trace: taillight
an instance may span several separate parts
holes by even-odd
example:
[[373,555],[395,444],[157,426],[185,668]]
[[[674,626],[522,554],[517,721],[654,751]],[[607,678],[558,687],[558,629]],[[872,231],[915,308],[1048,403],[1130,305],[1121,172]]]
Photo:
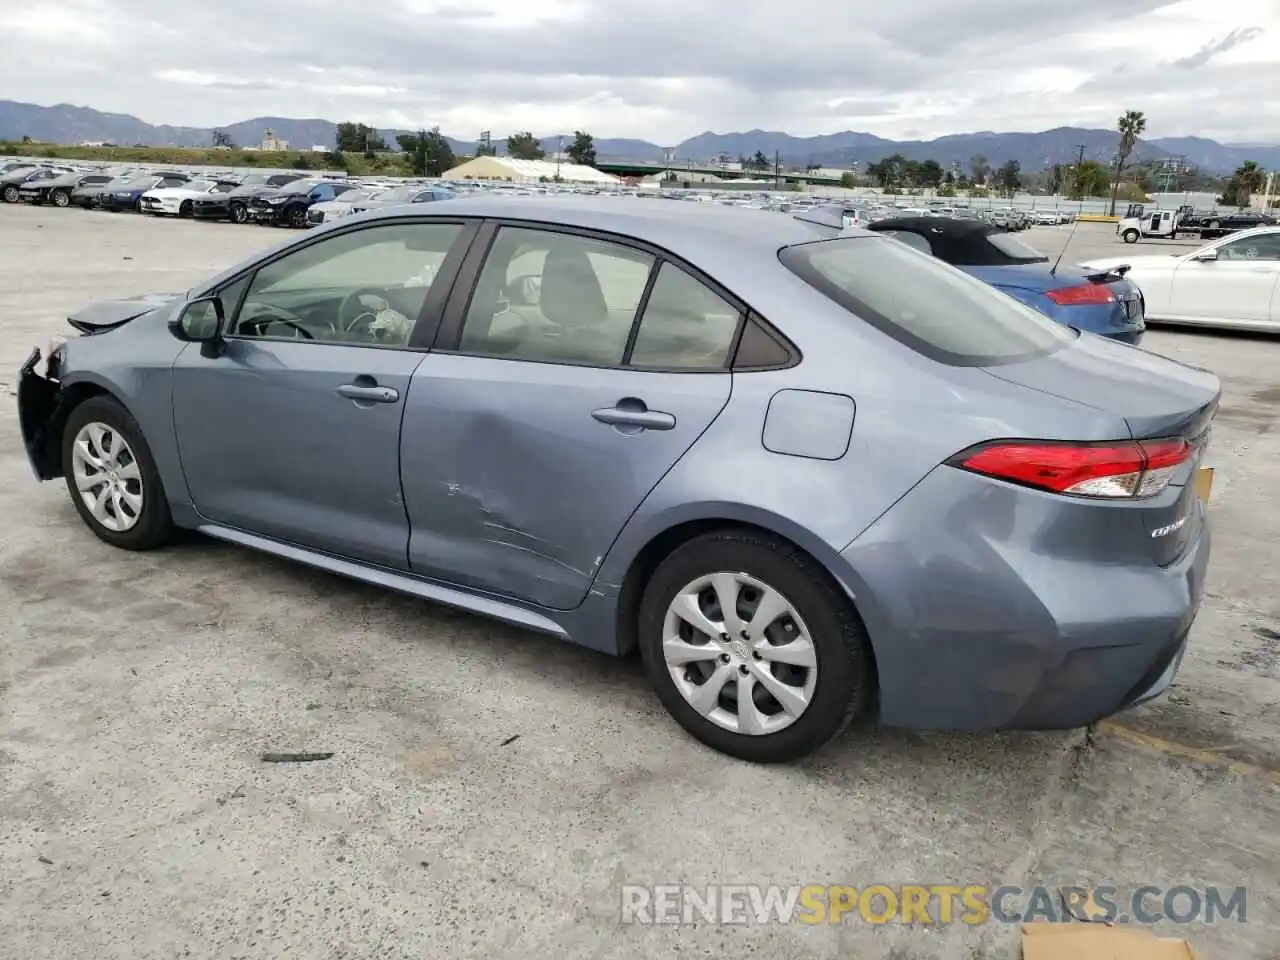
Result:
[[1082,284],[1046,291],[1045,295],[1057,304],[1064,306],[1087,305],[1101,305],[1114,303],[1116,299],[1113,293],[1106,285],[1089,282]]
[[1138,441],[1083,443],[1022,441],[997,441],[966,450],[948,461],[950,465],[1013,483],[1068,495],[1111,499],[1152,497],[1165,489],[1180,466],[1193,456],[1193,448],[1187,441],[1177,438]]

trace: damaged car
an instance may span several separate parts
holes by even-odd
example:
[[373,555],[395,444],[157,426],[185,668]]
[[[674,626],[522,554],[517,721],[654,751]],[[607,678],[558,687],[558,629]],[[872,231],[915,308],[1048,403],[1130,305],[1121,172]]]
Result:
[[21,370],[17,398],[23,442],[37,480],[62,482],[89,532],[119,549],[155,550],[184,529],[619,655],[638,652],[658,698],[683,729],[715,749],[754,762],[790,761],[819,749],[864,714],[895,726],[976,730],[1077,728],[1162,694],[1178,672],[1201,599],[1211,545],[1201,470],[1222,387],[1214,374],[1068,327],[898,240],[861,230],[832,231],[800,217],[696,203],[622,204],[598,198],[475,196],[354,214],[292,238],[180,294],[101,303],[70,317],[73,335],[32,352]]

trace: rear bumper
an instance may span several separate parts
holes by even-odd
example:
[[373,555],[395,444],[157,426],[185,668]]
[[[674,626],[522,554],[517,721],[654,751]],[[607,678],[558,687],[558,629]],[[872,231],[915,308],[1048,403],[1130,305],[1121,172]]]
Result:
[[1211,544],[1203,504],[1191,497],[1195,532],[1175,563],[1161,567],[1151,558],[1150,535],[1133,506],[1089,504],[1002,484],[942,466],[843,551],[845,581],[871,634],[880,682],[881,721],[889,725],[929,729],[1066,729],[1084,726],[1163,693],[1175,676],[1201,600]]

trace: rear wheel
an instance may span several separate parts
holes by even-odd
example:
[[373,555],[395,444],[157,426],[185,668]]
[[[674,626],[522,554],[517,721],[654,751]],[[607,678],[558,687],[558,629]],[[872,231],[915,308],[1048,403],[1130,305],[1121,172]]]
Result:
[[873,685],[869,646],[863,627],[847,598],[814,561],[792,545],[752,532],[731,530],[703,535],[681,546],[660,565],[647,586],[640,606],[639,645],[648,676],[664,706],[689,733],[718,751],[754,762],[790,762],[814,752],[842,732],[869,702]]
[[1139,238],[1139,231],[1133,228],[1125,230],[1122,234],[1122,240],[1129,245],[1137,242]]
[[174,528],[160,476],[140,428],[123,406],[109,397],[97,396],[83,402],[69,414],[63,434],[62,460],[67,488],[78,513],[96,536],[114,546],[131,550],[150,550],[172,540]]
[[64,208],[68,207],[70,203],[70,195],[68,191],[64,190],[56,190],[52,193],[51,200],[55,207]]
[[19,200],[19,188],[11,184],[4,186],[2,195],[5,202],[14,203]]
[[229,209],[230,219],[233,223],[242,224],[246,222],[248,217],[246,206],[240,203],[232,203]]

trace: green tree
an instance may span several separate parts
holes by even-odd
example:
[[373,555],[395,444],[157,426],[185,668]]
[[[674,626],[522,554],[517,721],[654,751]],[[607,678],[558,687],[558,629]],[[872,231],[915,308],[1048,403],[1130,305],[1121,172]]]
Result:
[[905,180],[907,168],[907,161],[899,154],[895,154],[868,165],[867,172],[883,190],[887,190],[901,185]]
[[22,145],[29,145],[33,143],[32,138],[28,135],[23,135],[21,141]]
[[420,130],[414,134],[399,134],[396,138],[398,144],[408,157],[413,175],[421,177],[439,177],[456,165],[456,158],[448,141],[441,133],[438,127],[434,127],[429,130]]
[[1082,164],[1073,165],[1068,169],[1064,178],[1064,183],[1069,199],[1077,200],[1087,197],[1105,197],[1111,182],[1110,171],[1102,164],[1093,160],[1085,160]]
[[[566,151],[567,155],[573,163],[594,168],[597,161],[594,139],[591,134],[580,130],[574,132],[574,139]],[[723,155],[726,161],[728,155]]]
[[529,130],[512,134],[506,138],[506,150],[508,155],[514,159],[531,160],[539,160],[544,159],[546,155],[540,143]]
[[768,170],[772,165],[770,161],[761,150],[757,150],[750,161],[750,166],[757,170]]
[[1012,159],[1005,162],[999,169],[996,175],[996,183],[1002,193],[1011,198],[1021,186],[1020,163]]
[[219,129],[212,130],[212,147],[219,148],[236,149],[236,145],[234,141],[226,131]]
[[950,183],[945,183],[938,187],[936,194],[938,197],[947,198],[952,198],[956,196],[956,189],[954,185]]
[[970,169],[972,181],[975,185],[984,185],[991,172],[991,168],[987,156],[978,154],[971,157],[970,164]]
[[374,153],[388,150],[387,144],[374,128],[361,123],[344,122],[336,124],[335,139],[335,152],[346,152],[363,153],[367,158],[372,158]]
[[1254,161],[1246,161],[1233,174],[1226,183],[1222,195],[1218,199],[1221,204],[1229,206],[1245,207],[1249,204],[1251,196],[1262,188],[1265,180],[1265,171]]
[[851,172],[845,172],[841,174],[840,181],[840,187],[847,189],[854,189],[857,185],[856,176]]
[[937,188],[943,181],[944,172],[940,164],[935,160],[929,159],[919,164],[917,172],[917,182],[920,186]]
[[1145,116],[1141,111],[1127,110],[1118,118],[1117,127],[1120,137],[1117,149],[1117,157],[1109,213],[1115,215],[1117,197],[1121,176],[1126,162],[1133,152],[1139,138],[1145,131],[1147,123]]
[[307,170],[311,168],[310,159],[306,153],[299,152],[293,160],[292,167],[299,170]]

